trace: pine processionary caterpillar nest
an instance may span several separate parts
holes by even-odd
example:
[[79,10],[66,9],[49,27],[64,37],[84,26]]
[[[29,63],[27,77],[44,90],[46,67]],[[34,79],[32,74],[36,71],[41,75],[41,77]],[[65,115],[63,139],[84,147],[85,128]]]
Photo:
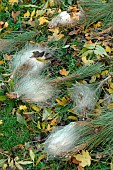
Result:
[[[53,96],[55,90],[54,90],[52,86],[45,77],[41,75],[43,70],[45,67],[47,62],[39,61],[35,58],[33,56],[34,52],[38,52],[37,51],[41,52],[45,51],[44,52],[48,49],[39,46],[38,48],[36,45],[31,45],[27,46],[27,44],[22,50],[15,54],[12,60],[12,64],[11,66],[13,71],[14,87],[14,91],[17,95],[17,97],[19,97],[23,100],[29,102],[33,102],[38,103],[45,102]],[[45,59],[44,57],[43,55],[43,59]]]
[[52,159],[55,158],[63,156],[63,154],[67,154],[66,153],[75,149],[75,146],[77,146],[79,138],[80,138],[80,134],[77,132],[76,128],[76,124],[75,122],[71,122],[71,123],[65,126],[58,130],[57,130],[49,135],[45,143],[44,144],[44,152],[46,152],[48,156],[48,158]]
[[75,111],[77,111],[79,113],[84,115],[85,117],[85,114],[89,111],[93,110],[95,106],[98,99],[99,94],[100,94],[98,89],[98,94],[97,96],[96,86],[91,84],[86,84],[76,83],[72,89],[71,96],[74,102],[75,107]]

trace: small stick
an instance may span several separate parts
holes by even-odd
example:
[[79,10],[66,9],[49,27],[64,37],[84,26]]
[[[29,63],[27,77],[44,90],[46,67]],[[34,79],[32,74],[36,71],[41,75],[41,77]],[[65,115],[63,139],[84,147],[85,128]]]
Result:
[[69,80],[73,78],[78,79],[80,75],[81,74],[74,74],[64,77],[59,78],[51,80],[50,83],[52,84],[56,84],[61,83],[65,81]]
[[111,77],[111,75],[110,75],[107,77],[103,80],[102,80],[96,89],[96,93],[98,90],[98,89],[102,87],[106,81],[108,81]]

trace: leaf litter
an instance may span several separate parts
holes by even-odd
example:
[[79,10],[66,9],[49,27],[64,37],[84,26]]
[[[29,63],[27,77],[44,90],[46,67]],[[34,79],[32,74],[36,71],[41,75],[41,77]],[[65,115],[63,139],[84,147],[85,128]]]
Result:
[[[43,133],[45,138],[47,132],[50,132],[44,143],[44,152],[46,152],[49,159],[69,157],[78,152],[77,147],[80,143],[81,154],[75,157],[80,162],[78,167],[90,166],[91,162],[90,154],[85,148],[87,141],[90,143],[90,137],[94,137],[95,141],[94,142],[96,147],[101,143],[101,139],[104,139],[104,134],[111,134],[110,125],[106,125],[106,129],[102,132],[102,127],[104,127],[104,123],[103,118],[105,113],[104,110],[98,119],[98,114],[94,116],[92,113],[97,109],[102,110],[101,106],[112,108],[112,95],[113,91],[112,84],[112,54],[113,48],[110,42],[112,38],[107,30],[108,37],[106,36],[104,30],[99,37],[95,37],[99,44],[95,43],[94,35],[97,28],[101,28],[102,23],[95,23],[85,30],[81,32],[78,31],[76,25],[79,25],[81,21],[83,21],[85,16],[82,8],[78,8],[73,6],[68,8],[66,12],[59,9],[54,9],[48,14],[44,11],[48,11],[50,6],[53,7],[55,4],[48,1],[42,6],[47,10],[41,9],[41,15],[33,9],[32,11],[27,9],[25,13],[21,14],[19,10],[15,11],[12,10],[11,16],[14,20],[15,25],[22,16],[31,22],[35,22],[34,28],[33,32],[29,26],[30,31],[19,34],[12,39],[7,38],[6,42],[0,50],[4,52],[13,53],[13,58],[11,61],[11,69],[12,75],[11,80],[13,77],[14,84],[13,88],[17,98],[19,98],[19,107],[22,112],[26,112],[26,108],[31,109],[32,103],[38,103],[37,107],[34,111],[38,116],[37,118],[32,114],[29,119],[36,124],[40,134]],[[76,47],[72,50],[70,46],[66,49],[68,53],[72,54],[75,50],[76,54],[73,59],[79,61],[79,68],[71,73],[67,67],[68,63],[64,66],[57,68],[54,67],[57,71],[58,78],[55,77],[51,78],[49,77],[51,73],[44,74],[45,69],[49,70],[51,61],[45,59],[45,56],[36,58],[34,52],[43,53],[41,52],[47,53],[49,44],[56,42],[57,49],[62,50],[59,47],[60,41],[64,43],[63,46],[67,46],[67,43]],[[32,40],[32,38],[37,36],[40,40],[40,33],[35,30],[35,27],[39,28],[43,32],[44,27],[46,27],[47,34],[46,36],[47,46],[27,45],[20,51],[21,45],[25,45],[26,41]],[[30,153],[30,157],[35,165],[35,158],[37,166],[46,159],[45,154],[40,155],[37,160],[34,152],[30,147],[36,147],[33,145],[29,147]],[[18,161],[15,157],[15,166],[13,160],[9,160],[9,166],[15,168],[22,169],[21,165],[32,164],[29,160],[24,160]],[[71,91],[70,102],[69,98],[65,98],[61,92],[62,90],[60,87],[60,92],[62,97],[58,98],[59,92],[59,85],[64,88],[65,93],[68,90],[71,83],[71,88],[67,93]],[[52,99],[52,106],[49,105],[50,112],[42,116],[43,106],[38,106],[44,103],[49,103]],[[63,107],[64,110],[70,103],[73,103],[72,108],[73,106],[74,110],[68,117],[68,109],[66,110],[65,115],[61,116]],[[17,113],[17,121],[24,125],[28,124],[23,114]],[[82,48],[76,44],[75,39],[73,36],[72,31],[80,35],[76,41],[82,41]],[[9,23],[5,26],[3,22],[1,31],[4,33],[9,29]],[[75,122],[66,121],[69,116],[73,118],[73,114],[78,119],[71,119]],[[108,155],[107,151],[109,151],[109,138],[107,148],[104,154]],[[54,130],[54,126],[61,124],[63,126]],[[112,111],[107,110],[107,116],[110,117]],[[21,104],[21,100],[30,104],[27,105]],[[107,74],[102,74],[102,70],[107,70],[108,70]],[[79,120],[78,124],[85,124],[82,126],[77,126],[76,120]],[[102,104],[98,104],[100,99],[103,99]],[[106,98],[104,94],[110,98],[110,100],[105,100]],[[56,122],[54,123],[50,120],[50,116]],[[70,37],[66,41],[67,32]],[[36,150],[40,150],[40,142]],[[82,135],[84,142],[79,140]],[[18,1],[11,1],[12,5]],[[50,33],[50,26],[54,31]],[[82,55],[82,56],[76,51],[77,48]],[[93,43],[87,44],[90,39]],[[99,134],[102,134],[102,138],[99,139]],[[23,21],[21,25],[25,26],[26,25]],[[92,131],[97,131],[95,136]],[[103,35],[105,41],[101,40]],[[3,163],[5,168],[4,162],[8,162],[4,159]],[[14,52],[16,47],[18,52]],[[30,8],[35,7],[32,4]],[[107,40],[109,44],[105,45]],[[82,123],[79,122],[80,121],[82,116]],[[86,125],[84,120],[84,116],[86,120]],[[100,126],[100,120],[103,122]],[[42,44],[45,43],[41,39]],[[2,66],[6,63],[2,62]],[[93,120],[93,116],[97,118]],[[55,54],[58,54],[56,49]],[[57,15],[55,18],[53,14]],[[102,64],[104,60],[105,65]],[[85,146],[81,147],[83,143]],[[54,14],[58,12],[58,15]],[[92,127],[94,124],[95,128]],[[51,18],[50,21],[49,14]],[[85,40],[83,37],[84,34]],[[77,62],[75,66],[76,68]]]

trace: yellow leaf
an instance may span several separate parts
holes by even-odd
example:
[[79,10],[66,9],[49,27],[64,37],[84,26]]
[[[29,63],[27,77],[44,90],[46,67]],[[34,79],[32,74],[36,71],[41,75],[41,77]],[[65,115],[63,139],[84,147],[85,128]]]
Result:
[[49,123],[48,125],[46,131],[50,131],[51,129],[51,127]]
[[109,70],[105,70],[101,72],[101,75],[108,75]]
[[68,75],[69,71],[65,71],[67,70],[63,68],[63,69],[59,71],[60,74],[66,76]]
[[45,12],[46,14],[47,10],[45,9],[41,9],[43,10],[37,10],[36,13],[36,17],[44,15]]
[[18,170],[23,170],[23,168],[19,163],[15,161],[15,165]]
[[77,50],[77,46],[73,44],[72,46],[71,44],[71,48],[75,50],[76,51]]
[[34,9],[31,13],[31,18],[35,15],[35,11]]
[[105,89],[111,94],[113,94],[113,88],[108,88],[110,89]]
[[3,123],[2,119],[1,121],[0,119],[0,125],[4,124]]
[[78,118],[74,116],[68,116],[68,119],[76,121],[78,120]]
[[40,112],[41,108],[37,107],[36,105],[32,105],[31,107],[34,111],[39,112]]
[[112,49],[108,46],[106,46],[106,52],[111,53]]
[[88,82],[93,83],[96,81],[96,76],[92,76],[90,81]]
[[4,61],[2,60],[0,60],[0,65],[4,64]]
[[7,28],[8,26],[8,22],[5,22],[4,26],[3,27],[3,28]]
[[46,155],[43,154],[42,156],[41,154],[36,162],[36,165],[38,165],[41,160],[47,157],[46,156]]
[[61,106],[65,106],[66,102],[67,104],[67,100],[64,96],[62,99],[56,99],[56,102]]
[[18,0],[9,0],[9,3],[14,4],[14,3],[18,3]]
[[49,29],[49,31],[54,33],[57,34],[59,33],[59,28],[57,27],[55,28],[53,28]]
[[96,22],[98,23],[94,24],[94,28],[98,28],[102,26],[102,22]]
[[56,119],[55,118],[51,120],[51,125],[54,126],[56,125]]
[[48,36],[48,41],[59,41],[63,36],[64,38],[64,34],[53,34],[53,36]]
[[106,107],[109,108],[113,108],[113,103],[111,103]]
[[55,0],[50,0],[48,1],[49,3],[50,8],[51,7],[55,5]]
[[28,9],[27,11],[24,15],[24,18],[29,18],[30,17],[30,13]]
[[41,129],[40,121],[38,121],[37,124],[37,128],[40,129]]
[[83,55],[82,60],[86,66],[87,65],[94,63],[94,61],[92,60],[87,60],[85,55],[84,57]]
[[85,167],[86,166],[90,166],[91,164],[91,158],[88,151],[86,150],[85,152],[83,149],[81,154],[77,154],[75,157],[79,162],[80,160],[79,166]]
[[30,149],[29,152],[31,160],[34,162],[35,156],[36,156],[33,151],[34,150]]
[[25,110],[23,111],[27,110],[27,109],[26,105],[20,105],[19,108],[19,110]]
[[49,23],[49,22],[45,17],[41,17],[37,20],[39,20],[39,25],[43,25],[45,23]]
[[43,122],[42,125],[42,126],[43,131],[46,127],[46,122]]

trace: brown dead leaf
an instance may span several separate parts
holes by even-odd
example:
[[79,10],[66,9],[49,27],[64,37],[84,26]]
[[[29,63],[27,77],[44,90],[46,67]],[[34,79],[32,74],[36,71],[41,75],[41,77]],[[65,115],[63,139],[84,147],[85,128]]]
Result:
[[16,18],[20,13],[20,11],[14,12],[13,10],[12,12],[12,17],[14,20],[14,24],[17,20]]
[[4,57],[6,61],[10,61],[12,58],[12,56],[6,54],[5,56],[4,54]]
[[77,170],[84,170],[84,168],[80,166],[77,166]]
[[4,64],[4,60],[0,60],[0,65]]
[[71,160],[71,162],[75,164],[79,164],[81,162],[79,161],[74,157],[72,157]]
[[69,74],[69,71],[65,71],[67,70],[63,68],[63,69],[59,71],[60,74],[66,76]]
[[16,99],[17,98],[17,94],[16,94],[12,92],[13,93],[7,93],[7,96],[11,99]]
[[0,21],[0,28],[3,28],[4,22],[2,21]]

